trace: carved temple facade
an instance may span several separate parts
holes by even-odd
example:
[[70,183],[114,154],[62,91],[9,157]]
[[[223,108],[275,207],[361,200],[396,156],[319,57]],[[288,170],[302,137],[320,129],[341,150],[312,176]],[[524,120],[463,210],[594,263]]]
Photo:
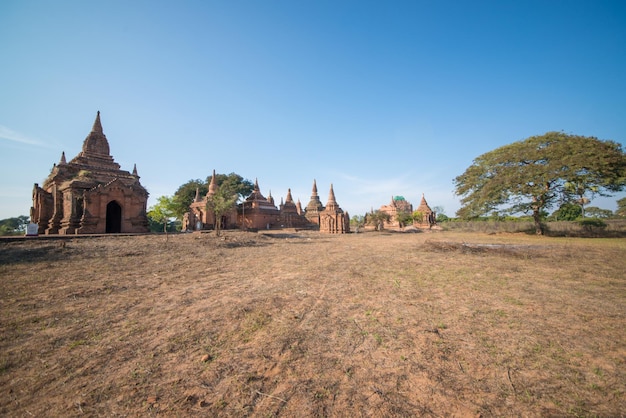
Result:
[[38,224],[38,234],[88,234],[111,233],[139,233],[148,232],[148,222],[146,210],[148,192],[140,183],[135,165],[132,173],[122,170],[110,154],[109,142],[103,132],[100,117],[98,112],[91,131],[83,142],[82,151],[74,158],[67,163],[64,151],[58,164],[54,165],[50,173],[41,186],[35,183],[33,190],[33,204],[31,208],[31,222]]

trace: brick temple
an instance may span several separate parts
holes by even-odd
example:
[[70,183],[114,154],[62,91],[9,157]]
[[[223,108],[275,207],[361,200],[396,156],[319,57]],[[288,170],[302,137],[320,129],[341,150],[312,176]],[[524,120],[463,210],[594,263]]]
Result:
[[[289,188],[286,197],[277,208],[270,192],[266,198],[262,193],[257,178],[252,192],[245,200],[223,216],[221,221],[224,229],[238,228],[256,230],[287,228],[308,229],[317,229],[321,232],[330,233],[349,233],[349,215],[340,208],[336,201],[332,184],[330,188],[328,204],[324,208],[317,193],[317,186],[314,179],[311,200],[304,211],[300,202],[295,203]],[[214,229],[216,221],[214,213],[208,208],[207,201],[219,190],[215,181],[216,175],[214,170],[206,196],[200,196],[198,190],[183,221],[183,230],[205,230]]]
[[80,153],[67,163],[64,151],[59,162],[53,166],[50,174],[44,181],[41,187],[35,182],[33,190],[33,204],[31,208],[31,222],[38,224],[38,234],[64,234],[141,233],[149,231],[146,210],[148,192],[140,183],[135,164],[133,172],[123,171],[110,154],[109,144],[101,125],[100,112],[98,112],[91,131],[85,139]]
[[[398,219],[398,213],[405,213],[414,214],[413,205],[401,196],[394,196],[388,205],[382,205],[379,210],[389,215],[389,220],[384,222],[384,227],[390,229],[400,229],[405,225],[401,225]],[[412,225],[419,228],[430,228],[436,224],[436,214],[429,206],[423,194],[418,208],[414,211],[421,213],[421,219],[414,219]]]

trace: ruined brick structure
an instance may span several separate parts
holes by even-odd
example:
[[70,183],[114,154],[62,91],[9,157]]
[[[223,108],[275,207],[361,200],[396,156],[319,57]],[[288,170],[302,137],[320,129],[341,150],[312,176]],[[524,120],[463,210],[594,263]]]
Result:
[[328,201],[324,209],[319,216],[320,221],[319,228],[320,232],[327,233],[334,233],[341,234],[350,232],[350,223],[349,214],[343,211],[337,203],[336,201],[332,184],[331,183],[329,194]]
[[305,209],[304,215],[308,221],[319,226],[320,222],[320,213],[325,209],[319,198],[315,178],[313,181],[312,194],[310,200]]
[[[215,170],[213,170],[213,174],[209,185],[207,194],[201,197],[196,189],[196,195],[193,202],[191,203],[189,212],[185,214],[183,221],[183,230],[193,230],[214,229],[216,221],[215,215],[207,206],[207,202],[209,198],[217,193],[218,187],[215,180],[216,176]],[[234,209],[222,216],[221,222],[222,228],[226,229],[235,228],[237,224],[237,211]]]
[[412,204],[406,200],[401,196],[396,196],[391,198],[391,201],[389,205],[384,205],[380,207],[380,211],[389,215],[389,220],[385,222],[384,227],[388,229],[399,229],[406,225],[401,225],[398,219],[398,214],[403,213],[412,214],[413,210]]
[[260,191],[257,179],[255,183],[253,191],[240,206],[238,211],[240,216],[240,224],[244,224],[245,228],[250,229],[271,229],[280,226],[280,211],[274,204],[270,194],[269,196],[270,200],[266,199]]
[[416,212],[422,213],[422,221],[415,220],[413,225],[423,228],[430,228],[436,224],[436,213],[430,208],[425,199],[425,198],[423,193],[421,199],[420,204],[416,210]]
[[[281,220],[280,211],[274,204],[270,193],[269,198],[264,197],[259,188],[258,180],[255,180],[254,188],[252,192],[243,203],[235,207],[222,217],[222,228],[227,229],[242,227],[246,229],[269,229],[279,227]],[[208,191],[206,196],[200,197],[196,192],[196,197],[190,206],[190,210],[185,216],[183,224],[183,230],[206,230],[215,228],[215,215],[207,206],[207,200],[218,191],[218,187],[215,181],[216,174],[214,169]]]
[[408,225],[401,225],[397,216],[401,212],[413,214],[416,212],[422,213],[421,219],[413,219],[412,226],[420,228],[432,228],[436,223],[436,213],[430,208],[425,199],[424,194],[423,193],[420,203],[417,209],[413,210],[412,204],[410,203],[401,196],[392,197],[391,201],[389,205],[382,205],[379,210],[389,215],[390,219],[384,223],[384,227],[390,229],[401,229],[402,227]]
[[68,163],[63,152],[59,163],[55,164],[50,174],[40,188],[36,182],[33,189],[33,205],[31,209],[31,222],[38,224],[40,234],[82,234],[105,233],[138,233],[149,232],[146,210],[148,191],[140,184],[135,165],[132,173],[122,170],[110,154],[109,143],[103,131],[100,119],[100,112],[98,112],[91,131],[83,142],[82,151]]
[[[314,180],[312,201],[303,212],[300,200],[295,204],[289,188],[285,200],[281,199],[280,207],[276,207],[270,191],[266,199],[260,191],[258,180],[255,180],[254,188],[251,194],[243,202],[223,216],[222,225],[223,229],[240,228],[254,230],[285,228],[319,229],[323,232],[336,233],[344,233],[349,232],[349,215],[343,212],[336,202],[332,185],[329,197],[329,204],[325,209],[317,195],[317,188]],[[215,215],[207,207],[207,199],[219,190],[214,180],[216,176],[214,169],[209,189],[206,196],[200,197],[198,191],[188,213],[184,215],[183,230],[207,230],[215,228]],[[324,225],[322,229],[320,221]]]
[[284,204],[282,201],[279,207],[280,215],[280,223],[282,227],[291,228],[308,228],[312,226],[310,221],[303,214],[300,202],[294,203],[291,192],[289,188]]

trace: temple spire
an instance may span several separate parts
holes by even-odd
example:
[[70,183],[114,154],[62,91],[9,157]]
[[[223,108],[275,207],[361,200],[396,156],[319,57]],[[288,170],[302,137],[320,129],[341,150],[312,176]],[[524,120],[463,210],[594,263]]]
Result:
[[316,182],[316,181],[314,178],[312,192],[312,196],[317,196],[318,192]]
[[132,175],[136,177],[138,177],[138,175],[136,163],[135,163],[133,168]]
[[213,168],[213,173],[211,179],[208,190],[208,195],[215,195],[217,191],[216,174],[215,168],[214,170]]
[[293,202],[292,193],[291,195],[291,190],[289,187],[288,192],[286,198],[286,202]]
[[101,159],[112,160],[109,145],[105,135],[104,135],[100,119],[100,112],[98,111],[91,131],[85,139],[83,146],[83,156],[93,157],[95,156]]
[[66,159],[66,157],[64,151],[62,151],[62,154],[60,159],[59,164],[67,164]]
[[103,130],[100,119],[100,111],[97,111],[97,115],[92,128],[92,132],[101,133],[102,135],[103,131]]
[[327,205],[332,204],[330,203],[336,204],[336,201],[334,192],[332,183],[331,182],[330,188],[328,200]]

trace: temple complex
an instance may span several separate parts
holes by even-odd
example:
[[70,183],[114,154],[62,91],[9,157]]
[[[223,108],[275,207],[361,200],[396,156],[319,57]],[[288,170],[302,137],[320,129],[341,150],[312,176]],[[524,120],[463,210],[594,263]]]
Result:
[[384,226],[385,228],[392,229],[396,228],[400,229],[405,226],[401,224],[398,218],[398,214],[404,213],[409,215],[413,213],[413,207],[411,203],[406,200],[403,196],[392,196],[391,201],[389,205],[384,205],[380,207],[380,211],[389,215],[389,220],[385,221]]
[[[213,174],[209,185],[207,195],[200,197],[198,188],[194,199],[190,206],[190,210],[185,215],[183,221],[183,230],[194,230],[211,229],[215,227],[216,220],[214,212],[209,209],[208,201],[217,193],[218,189],[215,170],[213,170]],[[224,230],[237,227],[237,210],[234,208],[222,216],[221,225]]]
[[311,222],[304,216],[299,200],[298,204],[294,203],[291,193],[291,189],[289,189],[284,203],[282,203],[282,199],[279,207],[280,215],[280,222],[282,227],[291,228],[308,228],[312,226]]
[[266,199],[260,191],[258,180],[255,180],[254,190],[238,208],[240,219],[240,224],[243,224],[246,229],[271,229],[280,225],[280,211],[274,204],[270,192],[269,196],[271,200]]
[[337,203],[336,201],[332,184],[331,183],[329,194],[328,201],[324,209],[319,215],[319,227],[320,232],[326,233],[341,234],[350,232],[350,223],[349,214],[343,211]]
[[[255,180],[254,189],[245,201],[235,207],[222,217],[222,225],[223,229],[239,228],[253,230],[258,230],[282,228],[318,229],[323,232],[332,233],[349,233],[349,215],[340,208],[336,201],[332,185],[330,189],[328,205],[324,208],[317,194],[317,187],[314,180],[313,187],[313,195],[307,209],[303,210],[300,201],[294,202],[290,189],[288,189],[286,197],[277,208],[270,191],[267,198],[262,195],[257,179]],[[216,175],[214,170],[206,195],[201,197],[197,190],[194,200],[191,204],[189,212],[184,215],[183,224],[183,230],[209,230],[215,228],[215,214],[209,209],[208,200],[217,193],[218,187],[215,181]]]
[[107,233],[139,233],[148,232],[148,221],[146,211],[148,192],[140,183],[135,165],[132,173],[120,169],[120,165],[116,163],[111,155],[108,140],[104,134],[98,112],[91,131],[83,142],[82,151],[74,158],[67,163],[64,151],[58,164],[54,165],[49,175],[40,187],[36,182],[33,189],[33,205],[31,209],[31,222],[38,224],[38,234],[84,234]]
[[[430,228],[436,224],[436,213],[430,208],[425,199],[424,194],[423,194],[419,205],[417,209],[413,210],[413,205],[401,196],[392,197],[391,202],[387,205],[382,205],[378,211],[388,214],[390,219],[384,222],[384,227],[390,229],[401,229],[406,226],[401,223],[398,216],[400,214],[410,214],[413,216],[412,225],[419,228]],[[419,213],[421,218],[415,220],[415,215]]]
[[[245,201],[223,215],[221,224],[223,229],[230,229],[240,227],[244,229],[270,229],[280,226],[281,220],[280,211],[274,204],[270,193],[267,198],[263,196],[259,187],[258,180],[255,180],[254,188],[251,194],[247,197]],[[183,225],[183,230],[203,230],[214,229],[216,220],[214,211],[210,210],[209,199],[217,193],[218,187],[215,181],[216,174],[214,169],[207,193],[203,198],[196,191],[196,196],[190,207],[190,211],[184,216]]]

